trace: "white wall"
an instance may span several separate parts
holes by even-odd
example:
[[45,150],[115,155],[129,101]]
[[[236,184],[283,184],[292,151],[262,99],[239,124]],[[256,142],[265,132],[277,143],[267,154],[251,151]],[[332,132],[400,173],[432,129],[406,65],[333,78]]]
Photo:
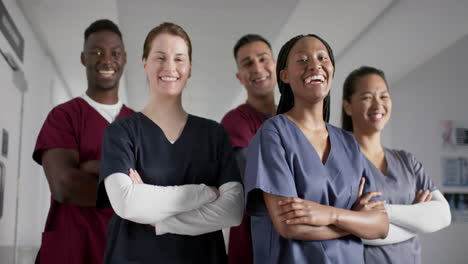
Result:
[[[391,88],[393,100],[393,113],[391,127],[391,135],[393,147],[407,150],[413,153],[422,163],[425,169],[442,191],[449,190],[441,185],[441,175],[442,171],[441,164],[442,145],[439,124],[440,120],[450,119],[455,120],[468,120],[468,35],[463,38],[415,70],[409,73]],[[468,223],[455,222],[448,228],[433,234],[426,234],[421,237],[423,252],[423,263],[431,264],[448,263],[454,264],[459,263],[467,263],[468,235]]]
[[[25,78],[28,84],[28,89],[24,96],[23,125],[21,137],[22,141],[19,159],[20,166],[18,195],[19,199],[18,214],[17,242],[19,249],[35,249],[39,246],[49,204],[50,195],[47,183],[41,167],[32,160],[32,153],[38,133],[47,114],[51,110],[53,100],[66,99],[60,95],[67,92],[56,92],[56,96],[52,94],[52,86],[58,87],[63,86],[50,58],[44,51],[17,5],[15,0],[2,0],[25,40],[25,54],[22,68],[25,73]],[[31,260],[22,259],[20,255],[18,263],[32,263]],[[0,105],[0,111],[10,111],[1,105]],[[0,255],[0,263],[8,263],[3,259]],[[19,146],[10,145],[10,148],[18,148]],[[14,177],[18,177],[16,171]],[[11,230],[16,228],[12,225]],[[0,80],[4,82],[9,80]]]
[[[0,220],[0,258],[8,260],[12,260],[14,255],[15,231],[14,227],[16,222],[16,201],[17,193],[16,189],[17,183],[18,161],[19,151],[18,147],[19,143],[19,132],[20,128],[18,120],[20,119],[20,112],[21,92],[15,88],[12,80],[13,72],[6,62],[0,56],[0,78],[1,82],[0,91],[0,131],[6,130],[8,134],[8,148],[7,155],[1,155],[0,160],[5,167],[3,183],[3,195],[2,199],[3,211]],[[6,45],[6,41],[0,34],[0,47],[4,53],[9,52],[4,48]],[[0,138],[6,140],[1,133]]]
[[[85,76],[85,68],[80,62],[80,55],[83,45],[83,32],[93,21],[103,18],[107,18],[118,23],[118,13],[116,0],[102,0],[98,1],[90,0],[82,0],[78,1],[68,0],[17,0],[18,6],[33,26],[33,29],[39,38],[39,42],[43,43],[47,48],[46,53],[53,57],[53,62],[66,84],[66,90],[73,97],[82,95],[86,87],[87,83]],[[125,102],[127,97],[125,86],[125,78],[122,78],[119,91],[120,98]]]

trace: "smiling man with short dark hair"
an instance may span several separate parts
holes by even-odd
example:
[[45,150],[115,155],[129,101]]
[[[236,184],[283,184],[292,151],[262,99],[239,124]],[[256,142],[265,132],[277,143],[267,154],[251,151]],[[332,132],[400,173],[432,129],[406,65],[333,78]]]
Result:
[[[247,34],[239,39],[234,47],[234,56],[238,70],[236,76],[240,83],[245,87],[247,94],[247,99],[245,103],[232,110],[225,115],[221,123],[229,134],[231,142],[235,150],[237,160],[242,176],[245,168],[246,150],[250,141],[262,124],[270,117],[276,113],[276,107],[274,97],[274,89],[276,85],[276,64],[272,52],[270,43],[260,35],[254,34]],[[252,245],[250,227],[250,219],[245,213],[243,220],[240,226],[231,228],[230,234],[228,254],[228,262],[231,264],[246,264],[253,263]]]
[[51,193],[51,203],[40,250],[36,259],[36,263],[50,264],[59,263],[102,263],[106,241],[107,225],[113,213],[112,209],[99,209],[95,207],[100,164],[102,139],[105,127],[116,119],[135,113],[119,101],[118,94],[119,83],[126,61],[126,55],[121,33],[117,26],[111,20],[103,19],[94,22],[86,29],[84,47],[81,56],[81,63],[85,66],[88,86],[85,94],[55,107],[49,114],[43,125],[38,137],[33,155],[33,159],[44,168]]

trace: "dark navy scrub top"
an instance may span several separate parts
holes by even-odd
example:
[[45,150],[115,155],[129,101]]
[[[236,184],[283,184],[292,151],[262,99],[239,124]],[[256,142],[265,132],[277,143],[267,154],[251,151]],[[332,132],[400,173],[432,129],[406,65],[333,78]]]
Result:
[[[105,131],[98,194],[98,206],[110,206],[103,182],[106,177],[114,173],[123,173],[128,174],[128,169],[133,168],[137,170],[145,183],[162,186],[173,186],[189,184],[202,184],[218,187],[229,181],[240,181],[240,176],[229,139],[222,126],[215,122],[210,120],[190,115],[180,136],[174,144],[170,143],[157,125],[142,113],[137,113],[131,116],[115,121]],[[221,230],[215,232],[194,236],[167,234],[156,236],[154,227],[129,221],[114,214],[108,227],[108,239],[104,263],[216,263],[226,263],[225,246]]]
[[327,161],[323,164],[316,151],[296,124],[283,115],[278,115],[265,122],[251,142],[248,149],[245,182],[246,204],[248,213],[252,216],[251,224],[255,263],[327,263],[340,264],[364,263],[363,246],[359,238],[351,235],[337,239],[318,241],[306,241],[283,238],[276,232],[263,200],[262,192],[287,197],[297,197],[326,205],[347,209],[351,208],[357,197],[361,177],[366,176],[366,191],[375,191],[371,175],[367,175],[367,166],[357,143],[352,134],[328,124],[327,125],[331,147]]
[[[431,192],[437,189],[431,179],[425,172],[421,163],[410,153],[400,150],[395,150],[384,148],[385,156],[387,163],[387,174],[385,175],[369,161],[366,159],[368,163],[370,173],[374,175],[375,182],[377,187],[382,193],[381,199],[386,200],[386,204],[412,204],[416,196],[417,190],[430,190]],[[382,264],[389,264],[393,263],[404,264],[414,264],[421,263],[421,248],[418,237],[417,237],[398,243],[382,246],[365,246],[365,260],[367,264],[371,264],[375,263]]]

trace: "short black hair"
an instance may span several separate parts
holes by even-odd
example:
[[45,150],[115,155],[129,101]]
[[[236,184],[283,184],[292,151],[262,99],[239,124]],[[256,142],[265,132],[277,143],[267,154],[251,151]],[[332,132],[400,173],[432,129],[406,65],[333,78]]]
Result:
[[85,30],[84,35],[84,41],[86,42],[89,36],[94,33],[102,31],[110,31],[118,35],[121,40],[122,40],[122,36],[121,32],[118,27],[115,23],[108,19],[99,19],[101,20],[97,20],[94,22]]
[[[343,90],[342,99],[348,101],[346,102],[351,102],[351,96],[355,93],[356,87],[356,82],[361,78],[370,75],[374,74],[381,77],[384,81],[388,90],[389,88],[385,75],[383,71],[377,68],[369,66],[361,66],[361,67],[352,71],[347,77],[344,82],[343,86]],[[353,132],[353,128],[352,117],[347,115],[344,109],[344,107],[342,104],[341,124],[343,129],[349,131]]]
[[261,36],[257,34],[248,34],[243,36],[236,42],[236,43],[233,50],[234,54],[234,58],[235,58],[237,62],[237,54],[239,49],[243,46],[256,41],[259,41],[264,42],[269,48],[271,52],[272,49],[270,43],[264,38]]

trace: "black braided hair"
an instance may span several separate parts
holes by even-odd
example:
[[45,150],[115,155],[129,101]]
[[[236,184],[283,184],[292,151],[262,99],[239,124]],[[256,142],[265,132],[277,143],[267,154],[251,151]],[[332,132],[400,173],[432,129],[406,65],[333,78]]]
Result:
[[[347,77],[344,82],[343,87],[343,93],[342,97],[343,101],[351,102],[351,97],[355,92],[356,84],[357,80],[368,75],[375,74],[381,77],[384,81],[388,90],[388,84],[383,71],[379,69],[373,67],[367,66],[361,66],[361,67],[352,71]],[[341,122],[342,128],[345,130],[353,132],[353,125],[351,116],[348,116],[345,111],[342,104]]]
[[[278,56],[277,63],[276,71],[278,83],[279,90],[281,94],[280,100],[277,111],[277,114],[281,114],[286,112],[290,110],[294,105],[294,95],[290,86],[288,83],[285,83],[281,80],[280,75],[281,70],[285,69],[287,65],[287,59],[291,49],[299,40],[305,37],[313,37],[321,41],[325,46],[327,50],[332,64],[335,69],[335,61],[332,49],[328,43],[320,37],[314,34],[309,34],[305,35],[298,35],[294,37],[284,44],[281,49]],[[331,102],[330,91],[324,99],[323,110],[323,118],[325,122],[329,122],[330,114],[330,100]]]

